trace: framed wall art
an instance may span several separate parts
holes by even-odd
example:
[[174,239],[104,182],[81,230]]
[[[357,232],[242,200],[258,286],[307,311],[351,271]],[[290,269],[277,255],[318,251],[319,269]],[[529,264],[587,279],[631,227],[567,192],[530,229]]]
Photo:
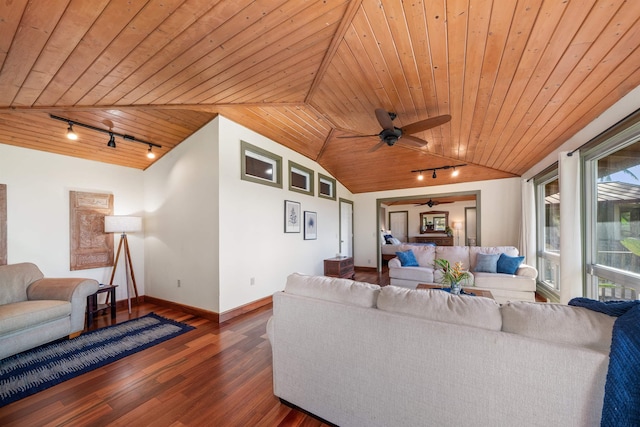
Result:
[[313,240],[317,239],[317,213],[309,211],[304,211],[304,240]]
[[285,233],[299,233],[301,230],[301,224],[302,220],[301,215],[301,206],[299,202],[285,200],[284,219],[285,229]]
[[113,194],[108,194],[70,191],[70,271],[112,266],[114,262],[113,235],[104,231],[104,217],[113,214]]

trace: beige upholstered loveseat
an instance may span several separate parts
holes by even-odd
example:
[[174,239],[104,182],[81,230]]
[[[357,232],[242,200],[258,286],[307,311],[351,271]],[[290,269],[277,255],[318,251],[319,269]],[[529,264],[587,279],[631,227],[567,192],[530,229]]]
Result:
[[476,271],[479,256],[504,254],[510,257],[518,257],[518,249],[512,246],[481,247],[473,246],[414,246],[408,245],[400,247],[401,251],[412,250],[419,265],[412,267],[403,266],[397,257],[388,262],[389,270],[390,284],[413,289],[420,283],[439,283],[441,278],[438,271],[434,269],[434,262],[436,258],[448,260],[452,265],[459,261],[472,273],[471,282],[463,286],[475,286],[481,289],[489,289],[498,303],[505,303],[509,301],[535,301],[537,270],[532,266],[522,263],[513,274],[496,273],[483,271]]
[[87,297],[98,290],[99,285],[96,280],[80,278],[43,278],[43,273],[32,263],[11,264],[0,267],[0,359],[10,356],[45,343],[81,332],[84,328]]
[[600,426],[614,318],[583,308],[543,303],[517,302],[500,305],[487,297],[455,296],[440,290],[413,290],[391,286],[384,287],[342,279],[294,274],[288,277],[285,290],[273,295],[273,316],[266,325],[273,352],[274,395],[341,427],[358,426]]

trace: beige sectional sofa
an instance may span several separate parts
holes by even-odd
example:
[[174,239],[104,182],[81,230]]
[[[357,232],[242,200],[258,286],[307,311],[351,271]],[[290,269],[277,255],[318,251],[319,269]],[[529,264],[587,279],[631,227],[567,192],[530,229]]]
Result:
[[413,289],[420,283],[440,283],[441,276],[438,271],[434,271],[434,260],[438,258],[447,260],[452,264],[459,261],[472,273],[471,281],[464,286],[474,286],[491,291],[495,299],[500,303],[511,301],[535,301],[536,281],[538,273],[535,267],[522,263],[514,274],[475,272],[478,254],[494,255],[503,253],[512,257],[518,256],[518,249],[512,246],[482,247],[470,246],[406,246],[400,247],[401,251],[412,250],[419,265],[418,267],[403,267],[399,259],[395,258],[389,261],[388,265],[389,269],[390,284]]
[[97,292],[99,285],[96,280],[80,278],[45,278],[37,266],[31,263],[20,263],[0,266],[0,360],[7,357],[51,341],[80,332],[84,330],[87,296]]
[[454,296],[439,290],[412,290],[391,286],[384,287],[342,279],[294,274],[288,278],[285,290],[273,295],[273,315],[266,326],[273,353],[273,383],[275,396],[339,426],[596,426],[600,425],[609,349],[614,318],[582,308],[542,303],[516,302],[501,306],[491,299],[471,296]]

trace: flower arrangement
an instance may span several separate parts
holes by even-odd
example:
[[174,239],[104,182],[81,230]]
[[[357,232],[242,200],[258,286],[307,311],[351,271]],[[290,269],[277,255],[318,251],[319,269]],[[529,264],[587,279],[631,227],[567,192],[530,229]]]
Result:
[[451,237],[453,234],[453,230],[447,225],[445,228],[444,232],[448,235],[447,236]]
[[453,267],[451,265],[449,261],[444,259],[435,259],[435,267],[442,271],[443,275],[442,279],[443,283],[448,285],[457,284],[462,281],[470,278],[469,272],[463,269],[464,267],[462,262],[456,262]]

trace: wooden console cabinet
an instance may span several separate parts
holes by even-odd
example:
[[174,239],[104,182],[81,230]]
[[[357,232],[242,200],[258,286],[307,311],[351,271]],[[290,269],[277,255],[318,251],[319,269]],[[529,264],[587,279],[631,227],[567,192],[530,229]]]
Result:
[[425,243],[432,242],[439,246],[453,246],[453,236],[441,235],[443,236],[415,236],[415,243]]
[[333,257],[335,258],[325,259],[324,262],[324,275],[326,276],[353,279],[355,275],[354,266],[354,262],[353,257]]

